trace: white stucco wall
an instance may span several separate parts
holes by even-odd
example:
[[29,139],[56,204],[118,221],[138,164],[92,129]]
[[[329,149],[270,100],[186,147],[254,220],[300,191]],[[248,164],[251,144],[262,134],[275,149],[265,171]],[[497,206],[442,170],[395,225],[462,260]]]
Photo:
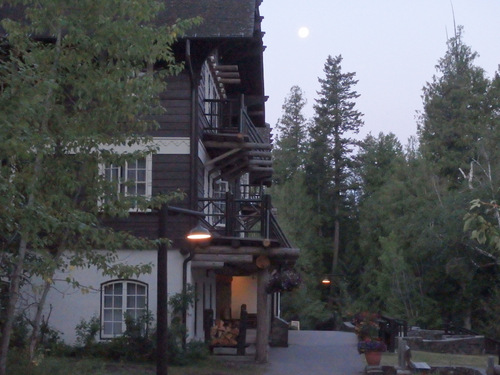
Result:
[[239,319],[242,304],[246,304],[248,313],[257,313],[257,278],[254,276],[245,277],[239,276],[235,276],[232,281],[231,288],[231,303],[232,319]]
[[195,309],[191,309],[188,313],[187,325],[189,338],[192,338],[196,340],[204,340],[203,317],[204,313],[204,309],[211,309],[215,312],[217,308],[216,303],[216,282],[215,273],[212,271],[208,271],[204,269],[197,268],[192,270],[192,274],[188,280],[188,282],[195,286],[196,290],[196,296]]
[[[54,278],[54,288],[50,291],[45,308],[45,317],[50,316],[49,325],[62,333],[62,339],[69,344],[74,344],[76,339],[75,330],[76,325],[83,319],[88,320],[93,316],[100,316],[101,299],[100,288],[101,284],[114,279],[102,275],[94,267],[74,269],[70,272],[57,274]],[[141,275],[137,280],[148,284],[148,308],[156,317],[157,276],[157,250],[136,251],[132,250],[124,250],[118,252],[120,262],[131,265],[142,263],[153,263],[152,274]],[[184,258],[178,250],[168,250],[168,296],[182,291],[182,265]],[[74,288],[65,281],[67,276],[75,277],[81,285],[85,287],[84,291]],[[28,303],[36,293],[36,281],[33,288],[24,289],[24,295],[28,297],[24,303]]]

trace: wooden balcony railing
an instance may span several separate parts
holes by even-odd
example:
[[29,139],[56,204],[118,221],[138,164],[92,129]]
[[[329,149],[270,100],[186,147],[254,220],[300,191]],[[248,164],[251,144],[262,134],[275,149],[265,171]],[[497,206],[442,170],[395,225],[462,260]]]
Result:
[[291,245],[280,227],[276,218],[272,211],[271,200],[269,195],[250,195],[237,198],[230,193],[226,193],[225,199],[209,198],[203,198],[199,199],[201,211],[205,213],[205,223],[210,226],[210,230],[219,235],[225,237],[254,238],[277,240],[282,247],[291,247]]
[[214,134],[239,133],[249,137],[249,142],[260,143],[265,143],[261,135],[260,135],[247,112],[244,101],[243,94],[239,100],[231,99],[221,100],[209,99],[205,100],[204,112],[206,121],[204,131],[205,133]]

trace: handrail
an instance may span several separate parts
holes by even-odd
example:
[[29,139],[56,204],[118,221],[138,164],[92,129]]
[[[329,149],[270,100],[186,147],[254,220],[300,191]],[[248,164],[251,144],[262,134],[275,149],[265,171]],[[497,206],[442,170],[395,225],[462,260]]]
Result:
[[256,129],[245,108],[242,107],[240,110],[240,130],[243,134],[247,134],[252,142],[259,143],[265,143],[263,139],[259,133]]
[[[219,99],[205,99],[204,102],[208,104],[208,113],[203,107],[203,110],[207,123],[204,129],[205,132],[213,134],[220,134],[237,131],[240,133],[249,136],[250,142],[259,143],[266,143],[256,128],[248,113],[244,104],[244,98],[242,94],[242,97],[239,101],[235,99],[227,99],[223,100]],[[237,117],[236,122],[232,119]],[[239,106],[236,108],[233,106]]]
[[277,240],[283,247],[292,247],[272,211],[272,207],[270,201],[270,197],[266,195],[260,196],[253,195],[250,197],[236,198],[227,192],[226,198],[199,198],[200,206],[205,215],[204,224],[210,227],[210,230],[223,236],[249,238],[257,238]]

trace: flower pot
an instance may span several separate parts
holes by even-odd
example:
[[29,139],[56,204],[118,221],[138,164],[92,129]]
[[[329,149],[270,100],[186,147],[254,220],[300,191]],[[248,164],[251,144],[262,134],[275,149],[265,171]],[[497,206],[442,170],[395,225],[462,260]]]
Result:
[[368,351],[364,353],[366,361],[369,366],[379,366],[381,361],[382,353],[383,352],[377,351]]

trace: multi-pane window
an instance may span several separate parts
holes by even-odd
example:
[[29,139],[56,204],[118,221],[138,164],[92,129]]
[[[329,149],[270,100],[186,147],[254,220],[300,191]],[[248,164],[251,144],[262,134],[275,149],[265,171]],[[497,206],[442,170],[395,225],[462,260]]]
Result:
[[148,157],[126,162],[121,165],[113,164],[109,164],[104,167],[104,175],[106,180],[114,184],[117,195],[134,196],[142,196],[147,197],[151,196],[152,175],[151,170],[151,156]]
[[145,315],[147,311],[147,285],[136,281],[117,281],[103,284],[101,291],[102,297],[102,309],[101,316],[102,338],[108,338],[118,336],[124,333],[126,328],[125,323],[125,317],[127,316],[135,320],[139,319]]

